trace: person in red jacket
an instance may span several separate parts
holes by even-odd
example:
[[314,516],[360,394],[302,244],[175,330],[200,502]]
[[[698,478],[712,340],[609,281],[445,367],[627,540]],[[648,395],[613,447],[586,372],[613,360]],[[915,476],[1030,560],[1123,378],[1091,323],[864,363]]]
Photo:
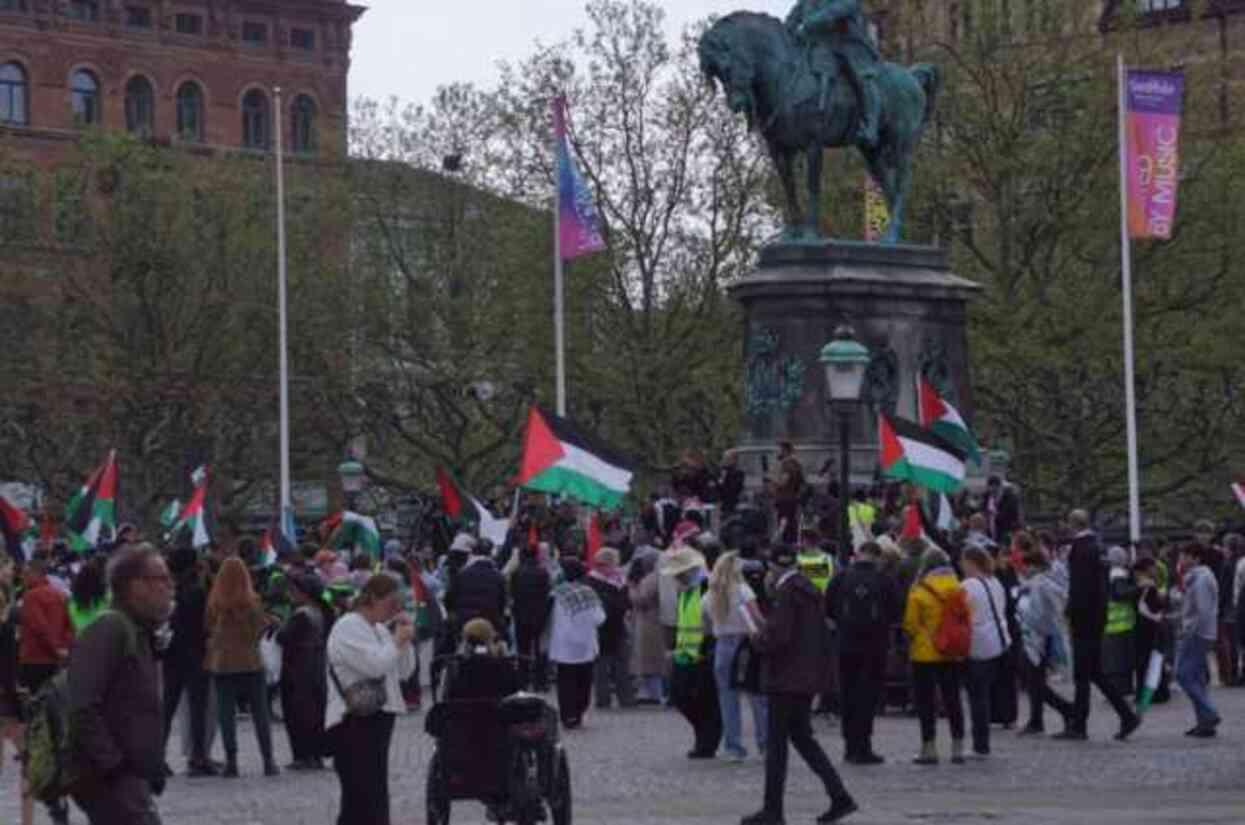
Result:
[[67,659],[73,636],[66,597],[48,582],[46,564],[39,558],[27,563],[23,570],[24,593],[22,598],[19,619],[20,627],[19,674],[22,685],[32,696],[57,673]]

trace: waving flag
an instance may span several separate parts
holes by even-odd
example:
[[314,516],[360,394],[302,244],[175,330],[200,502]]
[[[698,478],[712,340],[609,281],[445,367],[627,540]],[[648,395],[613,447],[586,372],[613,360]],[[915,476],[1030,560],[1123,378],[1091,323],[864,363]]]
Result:
[[880,464],[884,475],[894,478],[905,479],[928,489],[952,494],[962,487],[965,476],[965,455],[958,447],[931,430],[925,429],[911,421],[879,415]]
[[192,537],[192,545],[196,550],[210,545],[211,541],[206,522],[206,498],[208,487],[208,469],[204,466],[195,470],[191,477],[195,487],[193,494],[186,506],[182,509],[171,532],[174,536],[183,529],[190,529]]
[[1238,502],[1245,508],[1245,481],[1238,481],[1231,484],[1232,490]]
[[463,495],[454,479],[444,467],[438,466],[436,470],[436,482],[440,492],[442,501],[442,507],[447,516],[451,518],[460,518],[463,511]]
[[553,115],[557,160],[558,227],[561,259],[569,260],[605,249],[605,244],[599,230],[597,213],[589,190],[574,162],[566,126],[566,100],[563,95],[553,99]]
[[565,495],[590,506],[608,510],[617,508],[630,489],[633,474],[622,459],[606,447],[592,442],[567,420],[533,406],[529,413],[519,474],[517,482],[528,490]]
[[362,549],[375,558],[379,558],[381,549],[379,529],[372,518],[350,511],[345,511],[342,515],[340,525],[336,534],[335,546],[339,549],[356,550]]
[[66,509],[66,523],[70,536],[70,544],[75,551],[83,552],[98,545],[106,528],[112,535],[116,528],[116,500],[118,484],[118,468],[115,449],[109,453],[104,464],[93,472],[87,482],[70,500]]
[[927,379],[922,376],[918,380],[918,394],[919,422],[921,426],[933,431],[960,448],[976,463],[980,464],[980,450],[975,438],[957,409],[944,399]]

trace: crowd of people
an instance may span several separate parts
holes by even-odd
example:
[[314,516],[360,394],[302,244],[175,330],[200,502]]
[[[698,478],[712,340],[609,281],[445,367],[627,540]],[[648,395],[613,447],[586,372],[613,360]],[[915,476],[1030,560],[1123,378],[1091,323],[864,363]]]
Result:
[[[879,487],[852,492],[850,536],[840,537],[803,492],[802,470],[788,451],[775,470],[776,507],[767,513],[748,512],[733,461],[713,476],[693,459],[682,464],[669,495],[657,496],[633,519],[606,522],[603,547],[590,546],[581,533],[518,521],[500,548],[464,529],[440,554],[430,545],[387,542],[382,555],[334,551],[311,540],[266,564],[252,538],[201,551],[182,546],[158,550],[129,528],[114,549],[84,556],[47,547],[19,569],[0,561],[0,724],[11,739],[26,708],[63,670],[68,672],[68,700],[82,777],[70,794],[92,823],[159,823],[155,800],[174,773],[168,751],[171,731],[179,729],[187,776],[226,779],[240,776],[238,714],[248,713],[265,776],[278,776],[271,709],[279,707],[293,758],[285,770],[320,771],[331,758],[341,788],[339,825],[388,824],[388,752],[398,716],[421,708],[424,684],[436,691],[444,676],[441,658],[468,643],[503,641],[519,657],[516,688],[555,692],[562,727],[570,732],[588,724],[592,710],[669,705],[688,722],[689,759],[765,760],[764,806],[743,825],[781,824],[789,747],[794,747],[824,783],[830,806],[818,822],[838,822],[857,808],[812,730],[815,712],[840,715],[844,761],[861,766],[885,763],[872,740],[875,717],[887,705],[915,710],[915,764],[988,758],[999,724],[1030,737],[1047,733],[1047,708],[1063,722],[1055,739],[1086,741],[1092,688],[1102,692],[1117,714],[1119,741],[1137,731],[1151,702],[1169,702],[1173,678],[1194,707],[1190,737],[1214,737],[1221,720],[1208,690],[1212,657],[1223,684],[1242,684],[1240,629],[1245,629],[1245,539],[1200,522],[1192,542],[1104,548],[1085,511],[1072,511],[1056,529],[1027,531],[1013,489],[994,479],[981,499],[964,502],[952,529],[933,527],[917,490]],[[54,822],[68,821],[66,800],[47,801]],[[1074,693],[1063,696],[1051,674],[1068,672]],[[707,508],[699,498],[708,484],[726,495]],[[938,726],[946,718],[950,750],[938,748]],[[751,719],[752,741],[744,740],[744,709]],[[225,758],[212,759],[217,738]]]

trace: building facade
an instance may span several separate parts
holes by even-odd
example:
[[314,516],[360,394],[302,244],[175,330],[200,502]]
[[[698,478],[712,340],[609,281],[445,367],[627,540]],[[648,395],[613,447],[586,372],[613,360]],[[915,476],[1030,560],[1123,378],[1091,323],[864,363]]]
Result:
[[[0,146],[40,165],[54,165],[86,127],[122,130],[159,142],[197,148],[267,151],[272,148],[277,117],[287,151],[305,156],[338,157],[345,155],[351,27],[365,9],[337,0],[0,0]],[[279,113],[274,90],[282,90]]]

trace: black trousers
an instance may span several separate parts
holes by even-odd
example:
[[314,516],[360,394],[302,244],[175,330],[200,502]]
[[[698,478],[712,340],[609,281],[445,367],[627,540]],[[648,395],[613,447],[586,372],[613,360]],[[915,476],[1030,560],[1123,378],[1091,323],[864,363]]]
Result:
[[290,674],[283,674],[280,684],[280,692],[284,721],[291,748],[293,758],[297,763],[320,758],[324,749],[324,720],[327,696],[325,685],[318,683],[313,674],[295,672]]
[[786,520],[781,539],[785,543],[794,545],[799,543],[800,534],[799,503],[798,499],[777,501],[775,504],[776,518],[780,523]]
[[936,727],[937,713],[936,694],[941,698],[950,726],[952,738],[957,740],[964,738],[964,720],[960,697],[960,665],[954,662],[927,663],[913,662],[912,666],[914,702],[920,723],[922,743],[933,742],[936,738]]
[[825,752],[814,737],[811,722],[812,696],[770,693],[768,697],[768,720],[765,773],[764,810],[781,818],[783,814],[786,778],[788,771],[789,745],[794,747],[809,767],[821,780],[829,797],[833,800],[847,795],[844,785]]
[[557,693],[560,719],[564,726],[574,727],[579,725],[591,702],[595,660],[579,664],[557,663]]
[[1026,685],[1030,706],[1030,712],[1027,726],[1032,729],[1044,730],[1044,706],[1049,705],[1068,721],[1073,717],[1075,710],[1072,704],[1048,686],[1046,665],[1034,665],[1027,656],[1023,659]]
[[207,703],[210,685],[210,674],[193,663],[166,661],[162,669],[163,683],[164,724],[164,747],[166,748],[179,701],[184,692],[189,706],[192,762],[206,762],[208,758],[206,746],[207,736]]
[[1003,661],[1001,656],[993,659],[981,661],[969,659],[965,668],[966,685],[970,706],[971,730],[974,752],[980,754],[990,753],[990,727],[992,720],[992,703],[994,686],[1002,667]]
[[90,825],[161,825],[161,820],[157,810],[148,780],[131,775],[121,775],[101,784],[94,784],[89,788],[74,793],[73,799],[86,815]]
[[520,686],[525,690],[529,689],[542,692],[548,687],[547,680],[548,670],[547,657],[542,653],[540,643],[542,628],[515,623],[516,653],[520,657],[519,664]]
[[396,719],[394,714],[382,712],[366,717],[348,716],[332,730],[334,765],[341,787],[341,803],[336,825],[390,825],[390,807],[388,781],[388,766],[389,752]]
[[1072,639],[1075,692],[1073,716],[1068,722],[1073,730],[1086,732],[1090,709],[1090,686],[1095,686],[1107,699],[1119,717],[1121,725],[1133,717],[1134,713],[1113,681],[1106,678],[1102,669],[1102,639]]
[[842,651],[839,656],[842,697],[842,730],[847,755],[872,753],[871,741],[875,716],[882,700],[887,652],[875,650],[861,653]]
[[723,732],[715,680],[711,662],[704,660],[694,665],[675,665],[672,670],[671,683],[671,703],[685,718],[692,727],[694,738],[693,750],[699,754],[711,755],[717,752]]

